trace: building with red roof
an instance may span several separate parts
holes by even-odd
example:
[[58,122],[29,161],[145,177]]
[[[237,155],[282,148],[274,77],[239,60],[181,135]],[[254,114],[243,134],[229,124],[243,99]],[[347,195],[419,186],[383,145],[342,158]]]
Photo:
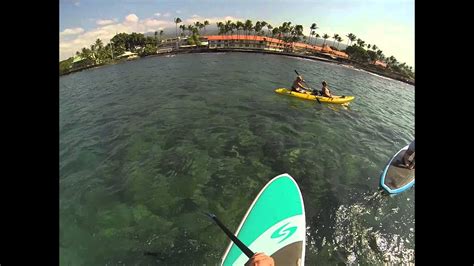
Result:
[[208,49],[215,49],[223,48],[232,49],[244,49],[261,50],[281,52],[288,52],[308,54],[321,53],[329,54],[332,57],[348,58],[348,55],[344,52],[332,50],[329,46],[325,45],[323,47],[299,42],[286,42],[282,40],[265,36],[249,35],[213,35],[211,36],[206,36],[208,43]]

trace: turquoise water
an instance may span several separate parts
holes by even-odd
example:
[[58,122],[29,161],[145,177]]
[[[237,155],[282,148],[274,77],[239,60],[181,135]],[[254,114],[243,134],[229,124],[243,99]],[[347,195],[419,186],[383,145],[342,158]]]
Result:
[[[209,210],[217,215],[231,230],[235,230],[253,199],[269,179],[282,173],[290,173],[299,184],[305,201],[308,230],[306,261],[307,265],[347,263],[379,264],[384,261],[407,262],[414,260],[414,188],[392,198],[378,191],[379,174],[391,156],[414,138],[414,86],[335,64],[283,56],[239,53],[177,55],[173,57],[153,57],[76,73],[60,77],[60,265],[214,265],[218,263],[228,243],[227,237],[200,212]],[[291,86],[296,68],[316,88],[324,78],[335,95],[353,95],[357,98],[347,107],[307,101],[274,93],[274,88]],[[153,256],[143,254],[151,251]]]

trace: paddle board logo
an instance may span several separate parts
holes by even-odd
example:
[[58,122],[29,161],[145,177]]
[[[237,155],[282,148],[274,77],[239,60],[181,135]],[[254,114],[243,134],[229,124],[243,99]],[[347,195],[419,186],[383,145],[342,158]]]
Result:
[[285,228],[287,229],[283,229],[290,223],[286,223],[286,224],[277,229],[271,236],[272,239],[278,238],[284,236],[285,236],[283,239],[278,242],[279,243],[280,243],[288,238],[295,233],[295,232],[297,228],[296,226]]

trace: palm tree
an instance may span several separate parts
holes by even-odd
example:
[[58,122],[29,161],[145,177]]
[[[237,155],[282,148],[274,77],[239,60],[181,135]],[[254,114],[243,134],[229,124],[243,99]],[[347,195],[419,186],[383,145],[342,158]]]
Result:
[[322,37],[318,34],[315,34],[315,44],[316,46],[317,38]]
[[179,26],[179,29],[181,29],[181,31],[180,35],[183,36],[184,36],[184,33],[186,29],[186,25],[183,24]]
[[262,28],[263,28],[261,22],[259,21],[257,21],[255,25],[255,35],[258,35]]
[[382,51],[379,49],[376,53],[379,59],[380,60],[384,60],[385,58],[385,57]]
[[291,26],[291,22],[287,22],[286,29],[286,34],[287,32],[290,37],[294,32],[294,26]]
[[80,57],[85,59],[94,60],[91,50],[87,49],[89,48],[83,47],[81,52]]
[[206,26],[210,25],[208,20],[205,20],[203,26],[204,24],[204,29],[205,35],[207,35]]
[[312,25],[310,27],[310,36],[314,35],[316,34],[315,30],[318,28],[316,23],[312,23]]
[[283,35],[284,38],[282,39],[287,39],[285,38],[289,36],[287,34],[292,32],[293,28],[291,25],[291,22],[283,22],[283,23],[280,30]]
[[291,41],[292,38],[294,33],[294,26],[291,26],[288,22],[286,29],[287,36],[286,37],[287,41]]
[[230,25],[231,34],[233,34],[234,30],[237,30],[237,26],[236,23],[232,22]]
[[364,48],[365,44],[365,41],[364,41],[359,38],[357,40],[357,44],[362,48]]
[[232,32],[232,22],[233,21],[229,20],[227,21],[226,21],[225,26],[225,30],[226,34],[228,32]]
[[280,31],[283,35],[283,38],[286,37],[285,35],[287,31],[287,22],[283,22],[283,23],[280,27]]
[[195,26],[198,30],[199,29],[200,23],[201,22],[197,21],[194,23],[194,28]]
[[179,17],[174,20],[174,21],[176,25],[176,37],[178,37],[178,24],[182,22],[182,21]]
[[372,44],[372,50],[375,51],[379,48],[374,44],[373,46]]
[[237,33],[239,36],[239,31],[244,29],[244,23],[240,21],[237,21],[236,24]]
[[369,44],[367,46],[369,50],[371,48],[371,44]]
[[218,33],[218,35],[222,34],[223,30],[223,23],[221,22],[217,22],[216,24],[219,30]]
[[324,34],[322,37],[324,40],[323,45],[324,47],[326,39],[328,39],[330,36],[328,34]]
[[280,27],[275,27],[277,28],[273,28],[272,33],[272,37],[277,36],[277,38],[280,32]]
[[337,49],[339,50],[339,46],[341,41],[343,41],[343,40],[339,35],[337,39],[338,43]]
[[176,49],[180,48],[179,47],[178,36],[178,24],[182,22],[182,21],[179,17],[174,20],[174,21],[176,25]]
[[267,28],[269,32],[269,36],[271,34],[273,27],[272,25],[268,24],[267,23]]
[[389,62],[389,64],[395,66],[393,65],[397,65],[398,62],[394,56],[393,55],[388,58]]
[[90,46],[91,47],[90,52],[91,50],[91,56],[95,61],[96,64],[101,63],[101,61],[103,50],[103,42],[99,39],[97,39],[95,43]]
[[197,26],[199,30],[199,34],[201,35],[202,29],[205,27],[203,23],[199,23],[199,25]]
[[193,31],[193,26],[192,25],[188,25],[186,28],[187,31],[189,31],[190,36]]
[[339,37],[339,35],[338,34],[334,34],[332,38],[334,39],[333,43],[333,47],[335,47],[335,42]]
[[157,43],[157,39],[158,33],[156,30],[154,33],[155,42]]
[[192,34],[194,35],[198,35],[199,32],[198,27],[192,27]]
[[253,27],[253,24],[251,20],[247,19],[244,24],[244,30],[247,31],[247,36],[250,30],[251,31]]
[[303,26],[301,25],[296,25],[294,29],[296,37],[295,40],[299,40],[300,37],[303,36]]
[[95,43],[95,45],[99,51],[100,50],[103,48],[103,42],[99,39],[97,39]]
[[357,37],[355,37],[357,36],[351,33],[350,33],[345,37],[348,37],[348,46],[349,44],[349,40],[352,46],[352,42],[356,40]]
[[159,32],[160,38],[160,43],[162,39],[162,36],[164,32],[163,30],[160,30],[160,34]]
[[262,30],[261,28],[262,34],[264,34],[263,28],[267,26],[268,23],[264,21],[262,21],[261,24]]

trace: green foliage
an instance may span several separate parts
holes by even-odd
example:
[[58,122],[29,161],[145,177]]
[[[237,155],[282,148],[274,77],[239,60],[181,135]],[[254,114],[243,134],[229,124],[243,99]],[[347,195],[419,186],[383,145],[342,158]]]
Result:
[[365,63],[369,62],[370,58],[366,50],[361,47],[354,44],[354,45],[347,47],[345,51],[349,56],[352,59],[361,62]]
[[69,72],[72,66],[72,63],[74,58],[72,57],[69,58],[65,60],[61,61],[60,60],[59,67],[59,71],[60,75]]
[[192,36],[192,40],[193,39],[195,44],[199,46],[200,44],[201,46],[201,43],[199,39],[199,35],[195,34],[193,34]]
[[157,50],[157,48],[155,44],[146,44],[145,48],[144,48],[140,54],[140,56],[144,56],[149,55],[156,54]]
[[[147,37],[140,33],[131,32],[131,34],[123,33],[116,34],[105,47],[102,41],[98,39],[89,48],[85,47],[75,54],[87,59],[76,65],[83,67],[111,62],[117,56],[122,54],[127,51],[136,52],[143,56],[155,54],[158,40],[158,32],[154,32],[154,37],[149,36]],[[281,26],[274,27],[263,21],[257,21],[254,26],[252,21],[247,19],[245,22],[238,21],[235,23],[229,20],[224,22],[217,22],[218,34],[238,33],[242,29],[247,35],[253,33],[257,35],[264,34],[263,28],[267,27],[272,36],[275,36],[287,42],[299,42],[305,39],[302,25],[292,25],[291,22],[283,22]],[[377,60],[384,60],[388,63],[388,68],[398,73],[414,78],[414,73],[412,68],[403,63],[399,63],[393,56],[386,58],[382,51],[375,45],[367,45],[364,40],[356,37],[352,32],[345,36],[347,37],[352,46],[347,46],[345,52],[349,55],[351,59],[362,63],[366,63]],[[180,25],[183,35],[188,31],[191,35],[187,40],[188,45],[201,45],[199,38],[201,30],[210,23],[206,20],[204,23],[196,22],[192,25]],[[73,59],[70,58],[60,62],[60,75],[69,72],[75,65],[72,64]],[[343,40],[338,34],[334,34],[331,48],[335,50],[339,50],[339,45]],[[314,30],[318,28],[314,22],[310,28],[311,30],[310,35],[315,35],[316,39],[321,36],[319,34],[315,34]],[[331,37],[325,33],[322,37],[324,40],[323,44],[327,44],[327,39]],[[177,24],[182,22],[181,18],[177,18],[173,21]],[[163,34],[162,29],[159,33],[160,39]],[[363,47],[369,47],[368,51]],[[337,40],[337,47],[334,46]]]
[[372,62],[378,59],[376,52],[375,52],[371,50],[367,50],[366,52],[368,56]]
[[199,45],[197,46],[201,45],[201,41],[199,39],[199,35],[195,33],[192,34],[194,35],[192,35],[187,39],[187,43],[190,45]]
[[[144,34],[132,32],[131,34],[123,33],[118,34],[114,36],[111,40],[112,41],[114,45],[114,49],[117,47],[121,47],[125,50],[135,52],[137,46],[144,47],[147,42],[150,43],[154,43],[154,39],[151,37],[145,38]],[[120,54],[122,53],[118,53],[116,54]]]

